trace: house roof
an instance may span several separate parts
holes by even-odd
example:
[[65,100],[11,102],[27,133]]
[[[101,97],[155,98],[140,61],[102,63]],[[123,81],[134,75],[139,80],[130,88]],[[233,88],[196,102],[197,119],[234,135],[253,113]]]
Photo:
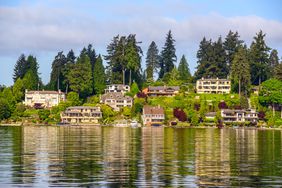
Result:
[[162,107],[158,106],[153,106],[145,105],[143,108],[143,114],[159,114],[163,115],[164,113],[164,109]]
[[86,106],[73,106],[71,107],[66,108],[68,109],[100,109],[100,107]]
[[216,112],[208,112],[204,115],[210,117],[215,117],[216,116]]
[[26,94],[64,94],[64,92],[58,91],[52,91],[44,90],[42,91],[26,91]]
[[149,86],[148,89],[149,91],[156,90],[169,90],[170,89],[178,91],[180,88],[179,86]]
[[213,78],[202,78],[196,81],[231,81],[229,79],[225,79]]
[[101,100],[104,101],[107,99],[123,100],[132,100],[132,97],[128,96],[124,96],[123,93],[119,92],[114,92],[112,93],[106,93],[101,96]]

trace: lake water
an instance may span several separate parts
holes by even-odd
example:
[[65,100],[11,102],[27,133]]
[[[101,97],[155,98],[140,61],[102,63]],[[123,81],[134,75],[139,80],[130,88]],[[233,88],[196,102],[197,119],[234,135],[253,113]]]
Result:
[[25,186],[42,187],[53,186],[57,187],[62,186],[68,187],[81,186],[93,186],[114,187],[118,186],[129,187],[166,187],[170,186],[177,187],[181,186],[188,187],[211,186],[223,187],[237,186],[241,187],[264,186],[282,186],[282,130],[230,129],[198,128],[166,128],[162,127],[130,128],[104,127],[26,127],[0,127],[0,187]]

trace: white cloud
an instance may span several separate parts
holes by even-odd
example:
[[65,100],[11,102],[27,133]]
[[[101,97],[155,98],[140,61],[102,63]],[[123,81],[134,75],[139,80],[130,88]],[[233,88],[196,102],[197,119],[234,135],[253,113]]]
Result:
[[[196,60],[196,52],[200,41],[204,36],[216,40],[220,35],[224,38],[229,30],[238,31],[242,39],[249,44],[252,40],[254,35],[261,29],[266,34],[266,40],[268,45],[273,48],[277,48],[280,54],[282,51],[282,22],[271,20],[253,15],[247,16],[225,17],[216,13],[210,13],[206,15],[201,15],[186,13],[186,9],[193,10],[189,6],[182,4],[177,5],[168,3],[163,7],[151,7],[146,5],[133,9],[134,5],[124,6],[121,10],[120,7],[113,7],[96,10],[93,8],[92,12],[82,10],[78,11],[69,7],[65,8],[53,8],[49,6],[40,4],[34,6],[24,5],[16,7],[0,7],[0,56],[4,57],[9,56],[13,56],[17,57],[23,52],[36,54],[43,53],[54,53],[61,50],[80,49],[89,43],[93,43],[96,49],[99,49],[98,53],[105,53],[107,45],[115,35],[119,34],[124,35],[131,33],[137,34],[137,39],[142,42],[143,51],[145,56],[149,44],[152,40],[156,41],[160,50],[163,44],[165,36],[169,29],[171,29],[175,38],[178,55],[186,54],[193,70]],[[170,16],[166,12],[167,6],[174,6],[174,13],[181,15],[181,19]]]

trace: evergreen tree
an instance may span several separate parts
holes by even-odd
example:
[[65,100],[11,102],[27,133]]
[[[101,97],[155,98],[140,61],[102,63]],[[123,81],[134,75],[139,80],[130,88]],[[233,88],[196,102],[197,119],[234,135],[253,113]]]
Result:
[[67,63],[66,61],[66,65],[65,65],[63,70],[62,71],[64,77],[64,81],[63,84],[65,87],[65,92],[68,93],[69,83],[69,81],[67,75],[70,70],[74,65],[76,60],[76,57],[72,49],[68,52],[66,59]]
[[190,81],[191,79],[191,75],[189,67],[186,59],[184,55],[181,58],[178,68],[179,75],[180,79],[181,80],[185,82]]
[[270,70],[268,66],[269,57],[268,53],[270,49],[266,44],[264,39],[265,35],[261,30],[256,35],[254,38],[254,40],[251,45],[250,50],[250,56],[251,80],[252,84],[257,85],[259,85],[268,78],[269,73],[270,75]]
[[64,74],[64,70],[67,62],[67,58],[65,56],[62,51],[56,55],[54,60],[52,64],[52,67],[50,79],[49,86],[51,90],[57,90],[61,89],[61,90],[65,91],[66,86],[65,85],[65,79],[66,79]]
[[13,79],[15,83],[17,79],[20,78],[22,79],[27,71],[28,71],[28,67],[29,68],[24,54],[21,54],[21,55],[16,63],[16,64],[14,68],[14,72]]
[[240,47],[238,51],[234,54],[234,58],[232,63],[231,72],[231,76],[232,86],[239,86],[236,88],[233,87],[233,90],[238,91],[238,92],[240,96],[242,91],[246,95],[247,95],[250,87],[250,77],[251,79],[250,73],[250,69],[246,50],[242,47]]
[[94,84],[94,69],[95,63],[97,59],[97,56],[94,48],[92,48],[92,44],[89,44],[87,48],[86,52],[85,52],[90,59],[91,68],[92,72],[92,76],[93,80],[92,78],[93,84],[92,84],[93,86],[93,91],[95,91]]
[[[113,38],[112,42],[107,46],[107,51],[108,55],[104,56],[105,60],[107,60],[108,65],[107,70],[107,77],[109,78],[109,82],[114,83],[121,83],[125,84],[126,82],[131,82],[131,78],[134,78],[134,80],[141,80],[141,75],[140,71],[141,67],[141,59],[142,51],[140,47],[137,44],[141,42],[136,42],[135,35],[131,33],[128,37],[124,36],[119,37],[119,35]],[[128,77],[128,80],[125,79]]]
[[66,76],[70,85],[70,89],[73,91],[78,93],[82,98],[86,98],[88,96],[93,92],[92,87],[93,84],[92,79],[92,73],[91,68],[90,59],[86,54],[82,53],[80,57],[77,60],[76,64],[72,64]]
[[33,80],[33,75],[34,75],[32,71],[30,69],[25,75],[23,79],[23,82],[25,89],[32,90],[38,90],[38,86],[39,84],[34,78]]
[[[119,35],[116,35],[111,42],[107,47],[107,55],[104,56],[104,57],[108,64],[107,71],[107,78],[109,79],[108,82],[113,83],[123,83],[123,76],[124,70],[122,69],[126,69],[122,65],[120,61],[123,61],[124,59],[124,48],[125,38],[120,39]],[[122,56],[123,58],[120,57]]]
[[212,56],[210,56],[211,67],[209,67],[208,71],[212,73],[213,77],[224,78],[226,78],[228,74],[228,69],[226,59],[226,53],[223,46],[222,39],[220,36],[217,41],[218,42],[214,42],[213,47],[213,51]]
[[19,102],[23,100],[24,99],[24,95],[25,89],[24,83],[22,79],[18,78],[16,82],[14,83],[13,88],[13,94],[16,101]]
[[66,59],[67,57],[67,63],[70,64],[74,64],[76,59],[75,55],[72,49],[68,52]]
[[164,78],[162,77],[166,74],[164,73],[169,73],[174,67],[174,62],[176,62],[176,57],[177,59],[175,52],[176,52],[175,45],[175,41],[172,37],[172,34],[170,29],[166,37],[166,41],[164,46],[161,52],[160,61],[160,67],[159,78]]
[[239,47],[243,45],[243,41],[238,38],[240,37],[237,31],[235,33],[230,30],[224,41],[223,46],[225,50],[226,54],[226,60],[228,68],[228,72],[229,72],[232,66],[232,62],[234,58],[235,53],[238,51]]
[[147,52],[146,63],[146,79],[152,81],[154,80],[153,77],[155,70],[156,72],[158,67],[159,69],[159,58],[160,58],[158,54],[159,52],[157,46],[154,41],[152,41],[149,47]]
[[205,37],[204,37],[200,43],[199,48],[199,50],[197,52],[197,57],[198,61],[197,62],[197,66],[195,74],[195,79],[201,79],[203,77],[209,77],[207,73],[206,68],[210,67],[209,57],[209,53],[210,55],[212,51],[212,47],[211,40],[207,41]]
[[38,85],[42,84],[39,75],[38,71],[39,67],[36,57],[35,57],[31,55],[29,55],[27,59],[27,63],[29,68],[28,71],[31,75],[30,76],[33,80],[32,82],[34,83],[35,87],[32,88],[34,89],[38,89]]
[[95,94],[102,94],[106,86],[105,70],[103,64],[102,59],[103,58],[99,55],[94,66],[93,78],[94,80],[94,90]]
[[195,73],[195,79],[199,79],[203,77],[208,78],[216,78],[214,77],[222,78],[226,78],[228,74],[228,69],[226,61],[226,54],[224,49],[223,46],[221,36],[217,41],[212,43],[211,39],[208,42],[205,38],[200,42],[200,46],[197,55],[198,60],[197,63],[198,64],[197,69]]
[[279,63],[279,60],[278,53],[276,49],[273,49],[270,54],[269,59],[269,63],[268,67],[270,68],[270,73],[269,77],[273,77],[275,73],[275,66],[276,68]]
[[282,62],[276,66],[274,70],[274,78],[278,79],[278,80],[282,81]]
[[135,73],[134,76],[140,75],[141,63],[141,56],[143,53],[141,47],[137,45],[142,42],[137,42],[134,34],[130,34],[127,38],[125,52],[125,56],[127,67],[127,68],[129,71],[129,85],[131,85],[132,81],[132,72]]

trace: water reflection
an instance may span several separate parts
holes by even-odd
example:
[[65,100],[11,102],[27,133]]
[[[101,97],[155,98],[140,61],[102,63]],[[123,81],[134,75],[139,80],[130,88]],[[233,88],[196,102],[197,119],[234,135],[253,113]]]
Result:
[[235,129],[214,129],[210,128],[194,129],[168,128],[156,127],[135,128],[95,127],[0,127],[0,186],[7,186],[89,186],[94,185],[117,186],[143,186],[156,187],[179,186],[193,187],[204,186],[270,186],[282,184],[282,137],[282,132],[275,130]]

